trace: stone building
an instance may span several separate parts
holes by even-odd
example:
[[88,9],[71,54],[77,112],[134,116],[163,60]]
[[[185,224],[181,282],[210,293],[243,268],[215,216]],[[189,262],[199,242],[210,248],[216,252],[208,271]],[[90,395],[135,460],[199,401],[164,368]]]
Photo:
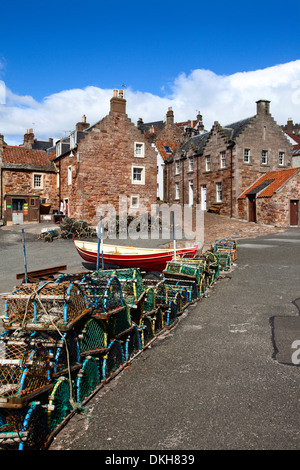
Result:
[[300,189],[300,168],[289,168],[281,170],[268,172],[263,175],[241,194],[238,199],[238,204],[239,218],[252,222],[256,222],[266,224],[274,224],[281,227],[294,226],[299,226],[299,211]]
[[[56,185],[57,177],[56,168],[49,158],[45,150],[40,150],[34,149],[30,146],[11,146],[6,144],[2,135],[0,135],[0,170],[1,174],[0,183],[0,189],[1,199],[0,203],[1,213],[0,219],[5,221],[8,224],[18,224],[40,222],[43,217],[46,220],[52,210],[58,210],[58,201]],[[25,144],[28,135],[28,131],[24,137]]]
[[108,204],[113,206],[118,215],[120,211],[120,195],[127,198],[127,210],[141,211],[145,210],[150,212],[150,205],[156,202],[157,182],[157,168],[156,153],[151,144],[129,118],[126,113],[126,101],[123,96],[123,91],[114,90],[114,95],[110,101],[110,113],[92,126],[86,123],[86,119],[76,125],[76,130],[67,138],[57,142],[54,160],[59,173],[59,196],[64,205],[65,214],[72,218],[85,220],[91,224],[98,224],[101,207]]
[[203,210],[213,210],[227,216],[238,217],[237,200],[241,193],[262,175],[267,172],[291,167],[292,157],[292,147],[281,128],[270,114],[270,101],[261,100],[257,103],[257,111],[255,116],[222,127],[216,120],[209,132],[202,131],[197,135],[192,137],[177,149],[174,155],[166,163],[166,167],[168,186],[167,190],[169,202],[192,205],[200,203]]

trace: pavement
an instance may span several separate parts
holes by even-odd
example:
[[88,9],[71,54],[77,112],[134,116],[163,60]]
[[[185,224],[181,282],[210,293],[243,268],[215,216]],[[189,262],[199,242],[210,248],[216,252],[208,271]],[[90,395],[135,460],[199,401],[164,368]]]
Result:
[[[104,386],[85,406],[83,413],[74,415],[52,443],[48,451],[63,450],[103,450],[103,455],[125,451],[137,456],[139,451],[156,451],[161,453],[181,451],[212,450],[299,450],[299,378],[300,338],[299,310],[300,304],[300,230],[252,225],[212,214],[210,235],[204,241],[209,245],[215,237],[233,236],[238,239],[238,257],[235,266],[210,289],[209,296],[202,299],[185,311],[176,327],[160,336],[111,382]],[[26,229],[26,245],[28,264],[34,269],[67,263],[69,272],[78,272],[84,269],[71,241],[59,239],[50,244],[39,240]],[[5,227],[0,229],[0,290],[4,292],[16,284],[15,274],[22,271],[23,257],[19,230],[12,231]]]

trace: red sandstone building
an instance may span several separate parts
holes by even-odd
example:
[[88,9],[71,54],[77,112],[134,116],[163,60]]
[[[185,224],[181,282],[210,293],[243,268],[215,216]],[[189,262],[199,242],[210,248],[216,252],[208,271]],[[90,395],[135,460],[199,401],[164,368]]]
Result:
[[63,202],[65,214],[72,218],[84,220],[93,225],[98,224],[102,206],[110,204],[115,208],[116,214],[119,213],[120,196],[127,197],[127,210],[145,210],[150,212],[150,205],[156,202],[157,194],[157,159],[155,150],[151,144],[129,118],[126,113],[126,101],[123,96],[123,92],[115,90],[110,102],[110,113],[91,127],[84,119],[76,125],[76,130],[67,138],[57,142],[55,152],[54,161],[58,171],[58,189],[59,199]]
[[[269,172],[287,169],[292,166],[292,147],[283,130],[275,121],[270,113],[270,101],[260,100],[257,104],[257,111],[255,116],[224,126],[215,121],[210,132],[202,132],[192,137],[177,149],[174,154],[166,163],[167,196],[168,202],[193,205],[200,204],[203,210],[212,210],[217,211],[221,214],[234,217],[241,217],[247,220],[252,219],[249,215],[249,206],[244,206],[243,216],[238,208],[238,199],[241,194],[263,175]],[[275,211],[272,218],[268,223],[276,224],[277,218]],[[250,195],[245,199],[248,201],[256,196]],[[297,199],[296,195],[293,199]]]
[[40,222],[43,216],[46,220],[49,211],[58,208],[58,201],[56,187],[56,182],[57,178],[55,165],[50,160],[45,149],[52,142],[38,142],[34,140],[34,136],[32,130],[24,135],[24,144],[21,146],[11,146],[6,144],[2,135],[0,135],[0,200],[0,219],[8,224],[18,224]]

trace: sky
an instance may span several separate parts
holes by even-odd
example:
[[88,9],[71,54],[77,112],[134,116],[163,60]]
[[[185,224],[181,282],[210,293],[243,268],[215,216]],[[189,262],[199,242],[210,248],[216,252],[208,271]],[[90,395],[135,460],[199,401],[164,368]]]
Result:
[[67,0],[42,2],[37,0],[17,1],[12,0],[1,4],[0,53],[0,132],[8,144],[21,145],[26,129],[33,128],[37,140],[66,137],[85,113],[88,123],[93,124],[109,113],[109,101],[113,94],[113,89],[123,89],[127,103],[126,112],[134,123],[141,117],[145,122],[164,120],[169,107],[173,108],[176,122],[195,118],[200,110],[207,131],[216,120],[224,125],[256,114],[256,101],[260,99],[271,100],[271,113],[278,124],[285,124],[289,117],[296,123],[300,123],[300,0],[291,0],[287,3],[273,0],[190,2],[164,0],[113,2],[105,0]]

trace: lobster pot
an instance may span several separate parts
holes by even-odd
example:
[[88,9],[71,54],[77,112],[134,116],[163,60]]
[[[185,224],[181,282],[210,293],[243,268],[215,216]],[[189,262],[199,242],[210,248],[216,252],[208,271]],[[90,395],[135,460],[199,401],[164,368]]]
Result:
[[237,245],[236,241],[230,238],[226,238],[222,239],[216,239],[215,242],[214,247],[214,251],[216,252],[220,251],[229,253],[232,262],[236,260],[237,258]]
[[226,271],[230,269],[231,265],[231,260],[230,253],[226,251],[220,250],[219,249],[216,253],[216,254],[218,261],[221,270],[225,270]]
[[116,276],[111,276],[109,273],[97,271],[87,276],[81,281],[80,285],[84,287],[85,293],[87,300],[88,306],[98,311],[105,312],[111,311],[124,305],[122,289],[120,282]]
[[80,353],[84,354],[102,350],[107,347],[107,329],[106,322],[94,318],[90,318],[85,324],[79,336],[79,343]]
[[144,291],[144,285],[143,281],[142,276],[139,269],[130,268],[126,269],[121,269],[113,271],[113,275],[115,275],[119,280],[121,284],[125,303],[130,306],[134,305],[140,298]]
[[142,344],[140,332],[136,326],[134,326],[127,335],[125,342],[124,351],[125,360],[128,361],[134,357],[142,348]]
[[72,409],[71,400],[73,396],[73,386],[71,382],[65,377],[60,377],[55,383],[52,391],[50,395],[48,400],[47,415],[47,426],[50,434],[61,424],[66,416],[70,413]]
[[0,450],[40,450],[44,448],[46,443],[49,431],[48,429],[47,422],[46,411],[39,402],[33,402],[21,409],[5,410],[7,409],[0,409]]
[[164,313],[162,308],[158,308],[155,312],[155,315],[152,317],[153,323],[154,334],[156,335],[157,334],[164,329],[165,324],[164,319]]
[[170,300],[169,303],[168,309],[165,311],[164,316],[164,321],[165,327],[170,327],[175,320],[178,319],[178,313],[179,309],[178,304],[174,300]]
[[148,289],[147,288],[145,293],[144,308],[144,312],[149,312],[156,309],[156,294],[154,288],[150,287]]
[[132,326],[132,321],[129,307],[125,306],[114,313],[108,317],[107,324],[107,330],[108,340],[109,340],[121,334]]
[[13,404],[13,405],[21,407],[26,405],[30,399],[32,394],[36,395],[45,391],[46,386],[50,384],[50,367],[49,354],[45,347],[39,344],[33,345],[29,345],[24,342],[12,342],[4,340],[0,340],[0,407],[8,407]]
[[168,304],[168,290],[165,279],[161,281],[156,284],[155,288],[156,304],[156,305],[161,307],[162,308],[167,308]]
[[80,363],[80,354],[77,334],[74,329],[73,329],[61,334],[56,331],[8,330],[1,336],[7,346],[14,345],[14,347],[31,348],[42,345],[47,351],[50,362],[50,368],[51,374],[61,373],[67,369],[76,366]]
[[87,399],[92,392],[97,388],[101,381],[101,370],[100,363],[99,359],[94,357],[88,356],[83,362],[82,367],[77,376],[76,381],[76,394],[77,402],[80,403]]
[[125,361],[125,356],[121,344],[118,340],[115,340],[110,343],[107,354],[103,358],[103,363],[102,376],[104,380],[108,379]]
[[198,299],[200,294],[199,293],[199,287],[196,281],[180,280],[171,282],[173,281],[168,282],[169,286],[174,288],[174,282],[176,282],[176,288],[178,289],[182,289],[184,288],[187,294],[187,300],[188,302],[192,302]]
[[144,347],[152,340],[155,335],[154,328],[154,320],[149,316],[144,316],[143,318],[143,322],[141,327],[142,331],[142,346]]
[[21,285],[18,289],[11,294],[5,295],[5,310],[4,325],[8,328],[18,328],[25,327],[31,329],[47,329],[57,327],[65,327],[79,318],[84,314],[86,307],[85,297],[81,289],[78,285],[65,282],[60,283],[50,282],[45,283]]

